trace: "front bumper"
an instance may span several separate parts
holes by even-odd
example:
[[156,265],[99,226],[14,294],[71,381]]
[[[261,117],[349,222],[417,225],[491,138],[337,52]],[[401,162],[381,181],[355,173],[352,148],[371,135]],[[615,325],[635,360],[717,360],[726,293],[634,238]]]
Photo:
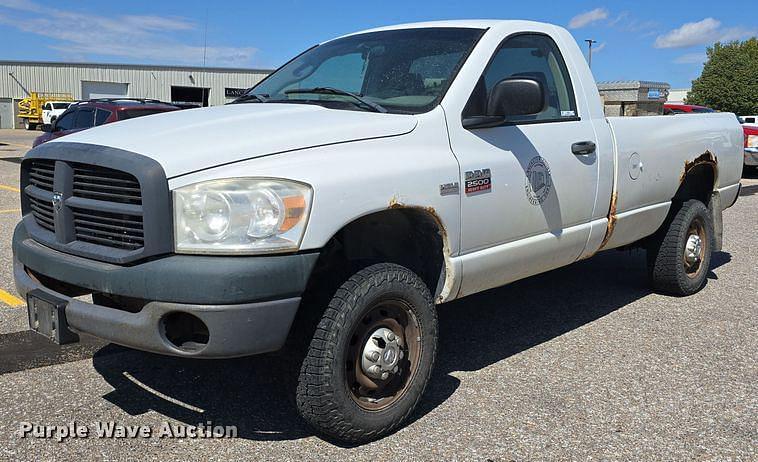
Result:
[[[44,246],[29,238],[22,223],[16,229],[13,240],[14,260],[14,275],[18,292],[24,297],[33,290],[39,289],[66,302],[65,316],[70,328],[76,332],[89,334],[121,345],[152,352],[177,356],[212,358],[237,357],[277,350],[284,344],[312,269],[318,257],[317,253],[281,256],[217,257],[174,255],[131,266],[120,266],[69,255]],[[196,317],[206,329],[207,341],[187,347],[174,341],[172,320],[183,317],[182,322]],[[106,297],[131,300],[130,308],[84,302],[74,297],[79,293],[87,292]]]
[[758,166],[758,148],[744,148],[744,166]]

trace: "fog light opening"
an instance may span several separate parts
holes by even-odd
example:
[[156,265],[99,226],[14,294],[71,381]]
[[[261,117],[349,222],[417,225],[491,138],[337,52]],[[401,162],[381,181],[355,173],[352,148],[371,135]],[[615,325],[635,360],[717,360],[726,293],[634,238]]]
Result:
[[202,350],[208,344],[209,338],[209,332],[207,327],[204,322],[194,315],[182,312],[173,312],[163,317],[161,323],[164,336],[168,342],[178,349],[188,352],[196,352]]

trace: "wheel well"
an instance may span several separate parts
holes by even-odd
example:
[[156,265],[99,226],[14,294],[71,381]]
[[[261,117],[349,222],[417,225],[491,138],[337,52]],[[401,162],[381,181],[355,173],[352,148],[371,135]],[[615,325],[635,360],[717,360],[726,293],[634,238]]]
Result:
[[[310,289],[319,290],[314,285],[338,286],[351,275],[363,268],[375,263],[394,263],[407,267],[421,277],[433,296],[439,293],[444,279],[444,229],[433,211],[411,207],[397,207],[363,216],[346,225],[335,234],[325,246],[317,262],[308,285]],[[324,279],[337,279],[330,283]]]
[[302,301],[289,335],[289,346],[299,353],[309,342],[322,315],[338,288],[351,276],[362,269],[376,263],[395,263],[406,267],[416,273],[424,281],[433,297],[437,296],[443,288],[445,279],[445,230],[433,210],[413,207],[393,206],[388,209],[361,217],[346,225],[336,233],[323,248],[307,284]]
[[693,164],[687,168],[683,174],[680,185],[672,201],[675,205],[679,206],[690,199],[697,199],[707,206],[709,203],[711,195],[715,187],[716,173],[716,164],[712,161],[703,161],[698,163]]
[[717,175],[717,164],[711,153],[707,152],[691,162],[686,162],[680,181],[680,185],[672,199],[672,204],[664,221],[654,234],[637,242],[644,247],[657,244],[684,203],[691,199],[696,199],[708,207],[711,199],[711,194],[715,188]]

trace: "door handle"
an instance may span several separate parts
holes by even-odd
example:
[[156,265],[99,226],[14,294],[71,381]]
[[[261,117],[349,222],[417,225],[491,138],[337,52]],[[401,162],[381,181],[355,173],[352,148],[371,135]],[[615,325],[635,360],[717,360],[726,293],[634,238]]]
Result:
[[594,153],[596,150],[596,144],[591,141],[583,141],[577,142],[572,144],[571,148],[573,155],[586,155]]

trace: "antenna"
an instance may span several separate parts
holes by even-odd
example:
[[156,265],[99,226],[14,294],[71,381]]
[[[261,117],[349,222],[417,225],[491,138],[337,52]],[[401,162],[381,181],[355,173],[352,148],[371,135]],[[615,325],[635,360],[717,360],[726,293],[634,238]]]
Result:
[[587,42],[589,48],[588,55],[588,62],[590,69],[592,66],[592,45],[596,43],[597,43],[597,41],[592,39],[586,39],[583,41]]

